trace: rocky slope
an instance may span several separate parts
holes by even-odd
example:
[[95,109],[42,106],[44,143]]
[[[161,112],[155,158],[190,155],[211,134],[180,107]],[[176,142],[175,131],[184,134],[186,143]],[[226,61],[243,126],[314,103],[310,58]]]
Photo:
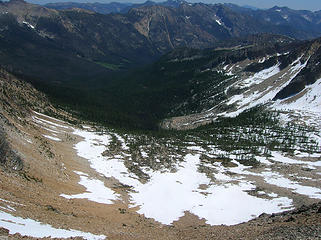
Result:
[[[320,39],[312,40],[313,41],[292,43],[279,48],[269,47],[260,50],[256,48],[247,48],[224,54],[219,57],[192,53],[181,58],[176,58],[181,54],[169,56],[168,62],[178,61],[182,63],[190,60],[187,59],[198,59],[193,61],[203,62],[195,70],[211,73],[219,72],[228,76],[220,81],[214,83],[202,91],[196,92],[194,96],[178,106],[173,111],[185,113],[192,110],[199,113],[170,119],[163,122],[163,126],[178,128],[192,128],[212,121],[221,116],[233,116],[237,115],[243,111],[259,104],[272,104],[279,99],[290,102],[291,99],[304,98],[310,95],[309,88],[318,88],[318,82],[321,76],[318,62],[320,61]],[[314,98],[315,104],[319,104],[319,95]],[[194,102],[197,106],[193,109],[188,109]],[[204,62],[200,61],[204,58]],[[282,104],[278,102],[274,104]],[[311,101],[311,106],[314,105]]]
[[[110,239],[319,239],[321,233],[320,192],[321,151],[320,78],[320,39],[302,42],[278,35],[258,35],[242,38],[243,45],[234,47],[239,40],[230,40],[228,47],[201,50],[181,48],[169,53],[154,64],[107,82],[105,78],[92,81],[91,76],[110,74],[110,69],[120,67],[108,60],[125,61],[128,55],[105,56],[105,44],[110,33],[111,42],[119,42],[117,25],[119,20],[125,27],[123,34],[131,34],[132,28],[136,31],[130,40],[139,47],[148,44],[154,52],[153,42],[161,41],[168,37],[164,45],[158,45],[164,50],[169,43],[178,44],[172,37],[180,31],[169,27],[172,23],[182,26],[174,13],[183,7],[169,8],[158,6],[131,10],[129,14],[137,24],[132,26],[125,15],[100,16],[84,10],[60,11],[51,10],[17,0],[1,4],[1,62],[5,69],[0,70],[0,235],[15,239],[59,238]],[[70,114],[53,107],[46,96],[25,81],[40,79],[53,82],[52,86],[42,85],[42,89],[63,96],[84,109],[88,119],[102,119],[114,112],[108,108],[120,110],[113,117],[121,124],[121,114],[137,113],[130,120],[147,116],[157,120],[164,116],[185,115],[165,120],[162,124],[164,128],[195,129],[187,131],[127,131],[100,126],[98,122],[83,122],[70,116],[78,109],[69,107]],[[168,28],[156,37],[154,23],[162,23]],[[83,74],[80,85],[73,86],[68,80]],[[205,10],[208,5],[196,4],[197,9]],[[205,27],[210,31],[210,25],[196,30],[203,35]],[[203,14],[219,24],[214,15]],[[96,20],[102,21],[100,25],[89,28]],[[95,41],[105,35],[98,48]],[[84,42],[82,32],[90,33]],[[58,86],[63,86],[64,92],[56,92]],[[92,50],[84,45],[89,42],[93,44]],[[110,32],[102,33],[107,26],[111,28]],[[60,68],[55,65],[56,61],[62,61]],[[64,37],[70,41],[60,45]],[[89,97],[84,89],[92,92]],[[127,43],[115,44],[124,47]],[[110,102],[115,105],[103,105]]]
[[[209,128],[194,132],[159,135],[123,132],[91,125],[73,124],[39,113],[41,112],[71,120],[67,114],[53,108],[45,97],[31,86],[2,70],[0,82],[2,86],[0,112],[6,141],[10,150],[20,157],[18,162],[9,157],[1,166],[0,217],[1,235],[14,239],[20,239],[81,237],[87,239],[182,239],[221,239],[225,237],[232,239],[277,239],[285,235],[290,239],[318,239],[320,232],[320,192],[319,188],[320,152],[313,146],[319,146],[311,140],[320,138],[319,128],[313,129],[293,126],[282,129],[263,116],[264,121],[253,121],[251,116],[236,119],[235,131],[231,131],[231,125],[218,125],[218,133]],[[263,130],[268,151],[261,152],[260,141],[254,136],[261,127]],[[229,138],[238,137],[241,144],[228,150]],[[299,209],[283,213],[269,215],[261,213],[277,213],[294,207]],[[283,141],[294,137],[300,140],[289,144]],[[280,144],[273,147],[272,140],[280,139]],[[256,160],[245,157],[254,155]],[[247,153],[250,145],[252,153]],[[253,132],[247,131],[250,125]],[[259,145],[254,152],[255,144]],[[248,222],[256,216],[260,217]]]
[[[235,38],[244,37],[250,34],[267,33],[281,34],[295,38],[304,39],[316,37],[321,34],[318,30],[320,18],[317,13],[292,11],[288,9],[283,9],[289,17],[287,21],[280,22],[271,17],[272,21],[267,21],[265,15],[252,12],[237,11],[228,5],[189,4],[185,2],[156,4],[148,4],[130,9],[128,13],[120,14],[108,14],[104,15],[80,8],[60,11],[37,5],[27,3],[22,0],[12,0],[12,1],[0,3],[1,45],[1,64],[8,70],[32,78],[37,78],[43,81],[51,80],[53,73],[62,73],[58,79],[71,81],[85,75],[86,78],[96,79],[100,76],[108,76],[110,71],[121,70],[147,63],[176,48],[185,47],[203,48],[210,47],[228,39],[234,38],[234,46],[241,42]],[[279,9],[273,9],[263,13],[280,15]],[[35,65],[39,65],[38,69],[30,70]],[[36,75],[41,69],[44,75]],[[43,51],[47,54],[48,61],[46,61]],[[27,64],[35,61],[37,64]],[[77,68],[77,72],[70,70]],[[17,58],[21,60],[16,63]]]
[[87,3],[67,2],[59,2],[55,3],[49,3],[44,5],[45,7],[58,10],[63,10],[76,8],[83,9],[103,14],[115,13],[119,13],[122,12],[129,7],[130,7],[134,4],[128,3],[120,3],[116,2],[106,3],[98,3],[100,2],[92,3]]
[[[19,122],[22,124],[26,121],[26,117],[31,113],[31,106],[37,109],[41,109],[45,110],[49,108],[45,97],[34,89],[31,85],[18,80],[13,76],[2,69],[0,71],[0,84],[1,88],[0,97],[0,145],[1,158],[0,162],[2,168],[8,171],[22,171],[24,167],[23,157],[11,146],[11,141],[10,137],[12,132],[16,133],[18,132],[15,123]],[[20,134],[24,134],[21,131]]]

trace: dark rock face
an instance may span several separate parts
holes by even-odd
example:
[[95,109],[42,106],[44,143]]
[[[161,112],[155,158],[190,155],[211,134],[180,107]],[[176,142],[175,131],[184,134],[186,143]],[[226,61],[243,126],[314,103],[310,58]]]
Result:
[[313,84],[319,79],[321,78],[321,67],[320,63],[321,59],[321,39],[316,40],[308,44],[310,49],[309,48],[310,55],[305,68],[284,88],[275,96],[274,100],[280,99],[284,99],[299,93],[300,92],[307,86]]
[[[4,130],[2,126],[0,126],[0,166],[6,169],[17,171],[19,171],[23,169],[23,162],[19,155],[14,151],[12,150],[11,149],[6,139],[6,135]],[[1,118],[0,120],[1,122]]]
[[[218,4],[214,5],[206,4],[190,4],[184,1],[169,0],[165,2],[154,2],[150,1],[140,4],[133,4],[129,5],[118,3],[101,4],[97,3],[57,3],[44,5],[47,7],[59,10],[75,8],[80,8],[104,14],[109,13],[126,13],[132,9],[147,8],[158,6],[173,8],[173,12],[181,17],[191,17],[188,22],[196,23],[203,28],[206,28],[211,35],[213,30],[217,31],[213,34],[220,34],[223,36],[228,32],[235,37],[243,34],[265,32],[272,32],[276,34],[281,34],[290,36],[294,38],[302,39],[313,38],[320,36],[320,12],[314,12],[303,10],[295,10],[284,7],[275,7],[265,10],[238,6],[233,4]],[[213,16],[217,16],[216,20],[219,20],[220,24],[217,25],[218,22],[213,21]],[[203,21],[208,21],[208,25],[201,25]]]
[[321,202],[310,205],[304,205],[294,210],[277,214],[270,215],[266,214],[260,216],[256,219],[249,222],[249,224],[256,224],[258,223],[262,225],[269,224],[273,224],[274,226],[272,230],[266,231],[261,234],[256,239],[262,240],[269,239],[284,239],[288,240],[297,239],[295,240],[311,239],[316,240],[320,238],[321,230],[320,225],[319,227]]
[[[321,18],[321,14],[304,11],[296,11],[289,9],[269,9],[261,12],[247,9],[243,11],[229,5],[191,4],[181,1],[173,1],[157,4],[149,2],[137,7],[131,8],[126,14],[113,14],[105,15],[96,13],[85,7],[78,6],[74,9],[59,11],[17,0],[0,3],[0,13],[7,13],[0,16],[0,20],[2,40],[9,42],[15,42],[15,48],[21,49],[20,55],[33,56],[37,53],[27,52],[32,48],[37,50],[43,47],[56,62],[67,62],[82,66],[80,69],[84,69],[83,65],[89,66],[86,72],[102,71],[113,68],[121,69],[130,66],[135,66],[147,63],[174,49],[183,47],[206,48],[218,45],[220,41],[227,41],[253,34],[269,33],[285,35],[302,39],[320,36],[321,32],[319,25],[316,27]],[[1,50],[5,50],[10,55],[11,47],[1,43]],[[26,42],[26,35],[29,35],[30,42]],[[234,40],[235,45],[243,40]],[[285,13],[289,20],[284,20]],[[68,56],[64,61],[62,56]],[[18,26],[14,21],[19,22]]]
[[44,6],[48,8],[59,10],[63,10],[77,8],[83,9],[99,13],[101,14],[118,13],[122,12],[129,7],[133,5],[129,3],[120,3],[116,2],[106,3],[107,4],[97,2],[95,3],[86,3],[66,2],[59,2],[57,3],[49,3],[45,5]]

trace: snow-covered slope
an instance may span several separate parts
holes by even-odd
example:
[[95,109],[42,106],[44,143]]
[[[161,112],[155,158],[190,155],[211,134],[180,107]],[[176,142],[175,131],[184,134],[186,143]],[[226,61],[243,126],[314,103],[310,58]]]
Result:
[[[224,62],[207,71],[217,71],[230,77],[222,82],[226,87],[222,89],[206,99],[200,101],[211,103],[211,99],[220,96],[222,100],[218,102],[214,102],[210,108],[198,113],[164,120],[162,124],[163,128],[186,129],[194,128],[211,122],[219,117],[234,117],[246,110],[262,104],[269,106],[275,109],[291,109],[312,110],[319,113],[320,106],[321,50],[321,40],[319,39],[305,45],[299,49],[295,49],[249,59],[249,58],[227,64]],[[217,89],[222,86],[213,86],[213,89]],[[210,107],[210,104],[205,105]]]
[[[222,92],[227,94],[223,104],[228,107],[221,111],[217,106],[204,114],[209,119],[219,116],[240,116],[231,124],[219,125],[187,132],[167,132],[163,135],[124,132],[92,125],[74,125],[38,112],[43,108],[51,110],[52,106],[42,107],[40,98],[35,98],[34,109],[37,105],[37,111],[22,107],[16,96],[25,95],[20,101],[41,95],[35,91],[26,92],[28,84],[18,90],[19,82],[11,77],[1,82],[9,91],[0,96],[6,104],[0,105],[0,116],[13,149],[20,156],[24,167],[0,171],[1,180],[0,203],[0,227],[8,229],[10,234],[19,234],[31,237],[81,237],[89,239],[124,239],[135,239],[134,234],[139,239],[183,239],[176,235],[178,231],[185,232],[187,223],[194,232],[196,226],[202,231],[207,228],[211,231],[218,225],[233,225],[248,221],[264,213],[279,213],[306,204],[320,202],[321,144],[320,92],[321,78],[317,80],[298,94],[282,100],[272,101],[276,92],[297,77],[299,73],[309,65],[309,57],[301,55],[294,59],[284,68],[277,62],[256,72],[243,74],[241,69],[253,63],[247,61],[219,66],[221,71],[230,72],[229,87]],[[251,116],[244,122],[244,111],[256,105],[268,102],[273,111],[280,110],[280,122],[275,122],[273,114],[255,121]],[[257,59],[257,63],[264,64],[269,58]],[[260,118],[260,112],[253,112]],[[209,232],[203,232],[207,237]]]

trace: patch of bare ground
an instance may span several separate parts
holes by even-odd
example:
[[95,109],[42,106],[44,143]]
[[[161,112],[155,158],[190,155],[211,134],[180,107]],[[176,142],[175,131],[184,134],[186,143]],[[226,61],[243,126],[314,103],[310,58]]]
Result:
[[[10,91],[0,94],[2,101],[0,107],[1,122],[6,132],[6,138],[10,146],[23,160],[23,167],[19,169],[0,168],[0,206],[7,209],[3,210],[15,216],[33,219],[43,223],[49,224],[56,228],[73,229],[91,233],[105,235],[110,239],[135,239],[139,240],[162,239],[266,239],[320,239],[321,233],[321,202],[286,213],[273,215],[263,215],[256,219],[249,222],[233,226],[209,226],[205,221],[188,212],[182,217],[171,225],[163,225],[135,212],[139,209],[130,207],[127,189],[114,179],[104,178],[90,167],[87,160],[79,157],[73,146],[83,139],[73,133],[74,126],[30,111],[27,105],[23,115],[17,115],[14,111],[21,111],[21,102],[26,102],[34,101],[33,106],[39,99],[31,97],[39,94],[28,85],[22,85],[5,72],[1,77],[12,82]],[[98,179],[121,196],[119,201],[115,201],[111,204],[102,204],[84,199],[67,199],[59,196],[63,193],[68,195],[83,193],[86,189],[79,184],[80,177],[75,171],[86,173],[90,177]],[[6,236],[10,239],[36,239],[31,237],[14,234],[9,234],[8,230],[0,228],[0,236]],[[15,92],[24,91],[24,97],[20,99],[15,99]],[[39,109],[44,108],[54,110],[50,105],[40,105]],[[296,171],[286,168],[291,174]],[[8,84],[8,82],[2,80],[1,84]],[[10,211],[9,206],[15,210]],[[6,104],[6,100],[10,105]]]
[[[33,143],[28,142],[20,136],[12,133],[11,137],[14,148],[25,156],[25,168],[21,173],[0,171],[1,186],[0,195],[3,199],[18,203],[15,207],[17,211],[10,214],[40,221],[51,225],[56,228],[75,229],[96,234],[104,234],[110,239],[319,239],[321,232],[321,203],[315,204],[282,214],[268,215],[263,215],[256,219],[249,222],[233,226],[208,226],[205,221],[188,212],[176,222],[169,226],[163,225],[136,213],[137,209],[129,208],[127,204],[122,201],[117,201],[109,205],[96,203],[85,199],[66,199],[58,195],[62,193],[71,194],[83,193],[85,189],[78,184],[79,176],[73,171],[81,171],[104,182],[106,186],[113,186],[113,190],[125,197],[127,192],[111,180],[100,176],[90,168],[87,161],[79,157],[73,147],[80,139],[72,133],[72,126],[64,125],[56,136],[61,142],[39,137],[50,132],[33,123],[22,128]],[[19,234],[11,235],[3,228],[0,235],[9,236],[9,239],[34,239]],[[52,157],[48,157],[46,152],[38,151],[43,141],[47,141],[49,150],[54,153]],[[42,120],[49,120],[43,116]]]

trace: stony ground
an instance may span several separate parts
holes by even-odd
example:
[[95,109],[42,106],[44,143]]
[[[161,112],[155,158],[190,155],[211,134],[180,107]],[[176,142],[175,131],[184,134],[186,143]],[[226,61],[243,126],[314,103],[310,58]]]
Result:
[[[24,164],[4,164],[0,169],[0,213],[9,214],[13,216],[36,220],[41,223],[50,224],[53,228],[73,229],[98,235],[102,234],[111,239],[210,239],[320,239],[321,233],[321,204],[318,198],[311,198],[291,190],[269,185],[256,175],[266,168],[264,164],[258,167],[247,169],[247,173],[239,174],[231,172],[236,163],[220,161],[215,162],[216,166],[226,165],[223,173],[227,176],[234,176],[239,175],[242,181],[255,181],[260,187],[248,193],[254,196],[258,195],[262,190],[291,198],[296,209],[282,214],[268,215],[264,214],[258,218],[245,223],[231,226],[220,225],[214,226],[206,224],[206,220],[186,211],[183,216],[167,226],[136,212],[140,206],[133,207],[130,203],[130,195],[133,191],[130,187],[123,184],[116,178],[104,176],[92,168],[88,160],[80,157],[74,146],[84,140],[74,132],[76,126],[28,110],[29,106],[23,105],[30,101],[32,106],[45,101],[42,96],[37,98],[38,93],[28,85],[23,85],[4,72],[0,77],[12,81],[9,85],[5,85],[4,89],[10,89],[10,91],[0,93],[0,123],[6,133],[5,137],[15,158],[20,157]],[[112,140],[108,146],[101,144],[105,149],[102,155],[107,158],[117,156],[122,160],[128,169],[139,177],[141,182],[148,182],[148,177],[142,169],[150,168],[157,172],[166,168],[175,173],[175,163],[180,163],[182,156],[188,154],[204,154],[204,149],[193,145],[181,148],[177,144],[166,142],[161,144],[152,138],[140,139],[133,139],[127,135],[120,137],[115,133],[109,133]],[[81,176],[80,172],[85,173],[91,178],[101,182],[121,197],[117,200],[113,200],[111,204],[103,204],[81,198],[65,198],[60,194],[73,195],[84,193],[87,189],[79,183]],[[320,165],[312,169],[299,165],[274,162],[271,170],[276,171],[292,180],[314,188],[320,188]],[[8,230],[0,228],[0,236],[9,236],[9,239],[36,239],[18,234],[9,234]],[[299,158],[295,160],[302,160],[314,163],[321,160],[317,157]],[[207,158],[202,159],[204,173],[211,177],[211,172],[206,172]],[[157,157],[158,163],[151,164],[146,155]],[[129,150],[123,148],[121,139],[126,139],[129,143]],[[38,109],[53,109],[50,105],[45,106],[41,104]],[[0,216],[0,222],[11,222]],[[20,95],[22,88],[26,96]],[[2,85],[9,81],[0,81]],[[205,190],[209,186],[202,186]]]
[[[296,207],[306,203],[316,203],[284,214],[264,215],[252,221],[232,226],[210,226],[196,216],[188,212],[182,217],[171,225],[163,225],[136,212],[139,208],[130,208],[125,201],[115,201],[111,205],[97,203],[83,199],[68,199],[58,196],[62,193],[71,195],[83,192],[85,190],[79,183],[79,176],[74,171],[84,172],[104,182],[106,186],[111,186],[116,193],[126,196],[126,188],[118,184],[116,180],[104,178],[91,168],[87,160],[79,157],[73,145],[82,140],[78,136],[73,134],[72,126],[43,116],[37,116],[40,120],[49,121],[59,124],[55,136],[63,141],[54,141],[43,136],[53,134],[32,118],[26,123],[17,123],[17,130],[8,131],[12,146],[23,155],[25,165],[22,171],[13,171],[1,170],[0,206],[7,212],[13,215],[37,220],[51,225],[56,228],[75,229],[96,234],[104,234],[110,239],[320,239],[321,233],[321,204],[315,199],[297,196]],[[33,239],[16,234],[9,235],[9,239]],[[1,235],[7,236],[9,232],[2,228]],[[15,211],[10,210],[13,207]]]

